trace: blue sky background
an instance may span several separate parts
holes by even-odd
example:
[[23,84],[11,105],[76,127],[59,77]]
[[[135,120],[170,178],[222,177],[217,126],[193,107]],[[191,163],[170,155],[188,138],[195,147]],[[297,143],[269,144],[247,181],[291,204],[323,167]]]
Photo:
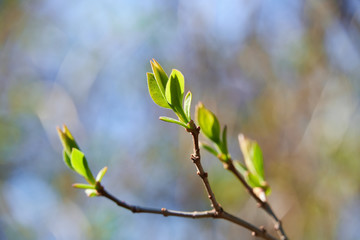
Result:
[[[168,73],[175,67],[185,75],[187,89],[193,92],[193,107],[200,100],[218,116],[222,125],[228,124],[230,151],[234,158],[242,160],[236,136],[240,131],[260,142],[264,152],[267,181],[273,189],[270,201],[292,239],[358,239],[360,186],[359,140],[360,48],[360,5],[356,0],[336,1],[272,1],[268,0],[180,1],[153,0],[147,1],[80,0],[73,2],[54,0],[19,1],[1,0],[0,8],[0,239],[240,239],[252,239],[249,232],[223,221],[210,219],[194,220],[131,213],[102,198],[88,199],[83,192],[72,188],[71,184],[82,180],[63,165],[60,146],[55,127],[66,123],[87,156],[94,173],[105,165],[110,168],[104,179],[104,186],[119,198],[134,204],[181,210],[206,210],[210,207],[201,183],[189,158],[192,149],[190,136],[179,127],[159,121],[158,116],[174,116],[170,112],[155,105],[149,96],[146,84],[146,72],[150,71],[149,59],[156,58]],[[227,210],[257,225],[264,225],[271,231],[272,223],[256,206],[232,176],[222,169],[222,164],[205,152],[203,161],[218,199]]]

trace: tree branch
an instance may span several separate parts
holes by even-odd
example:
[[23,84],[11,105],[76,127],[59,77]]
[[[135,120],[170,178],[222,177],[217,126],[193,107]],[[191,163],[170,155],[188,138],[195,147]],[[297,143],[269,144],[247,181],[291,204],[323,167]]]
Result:
[[193,121],[191,120],[190,124],[192,127],[191,129],[187,129],[188,133],[189,131],[193,138],[194,149],[194,153],[190,156],[197,169],[197,173],[201,178],[208,194],[208,199],[209,197],[212,207],[217,211],[215,212],[219,212],[223,211],[220,205],[217,201],[213,192],[210,186],[210,184],[208,180],[208,174],[204,170],[201,163],[201,158],[200,154],[199,141],[198,139],[200,131],[200,127],[197,127]]
[[112,201],[121,207],[129,210],[135,213],[146,213],[157,214],[165,216],[165,217],[170,216],[198,219],[203,218],[212,218],[223,219],[232,222],[245,228],[251,231],[253,236],[256,236],[268,240],[278,240],[276,238],[266,232],[265,228],[263,227],[258,228],[244,220],[233,215],[225,211],[217,201],[209,183],[208,178],[208,174],[204,170],[200,160],[201,158],[200,153],[199,142],[198,138],[200,131],[200,127],[197,127],[192,120],[190,123],[191,128],[186,130],[191,134],[193,138],[194,148],[194,152],[191,156],[192,160],[196,166],[197,170],[197,174],[201,177],[211,203],[213,209],[208,211],[199,211],[187,212],[181,211],[169,210],[165,208],[158,209],[138,206],[129,204],[125,202],[118,199],[106,191],[104,187],[99,183],[97,183],[96,189],[99,196],[102,196]]
[[146,213],[157,214],[165,216],[165,217],[170,216],[174,216],[188,218],[195,218],[193,219],[202,218],[207,218],[214,217],[215,215],[215,210],[203,211],[197,211],[189,212],[170,210],[163,208],[159,209],[144,207],[133,205],[127,203],[118,199],[109,193],[101,186],[99,190],[97,190],[99,196],[102,196],[114,202],[119,206],[129,210],[133,212],[134,213]]
[[223,219],[232,222],[245,228],[251,231],[253,236],[257,236],[267,240],[278,240],[267,233],[264,228],[258,228],[251,224],[237,217],[230,214],[223,210],[221,212],[217,212],[215,208],[211,210],[207,211],[199,211],[187,212],[181,211],[171,210],[164,208],[158,209],[132,205],[118,199],[106,191],[104,187],[99,184],[97,187],[97,191],[99,195],[104,197],[114,202],[120,207],[127,209],[135,213],[145,213],[156,214],[164,216],[164,217],[171,216],[196,219],[205,218],[212,218]]
[[264,202],[254,193],[252,189],[245,180],[241,174],[235,167],[231,158],[227,163],[224,163],[224,168],[232,172],[238,179],[243,185],[248,193],[257,201],[259,207],[261,207],[267,214],[271,216],[274,222],[274,228],[277,232],[281,240],[288,240],[288,238],[286,235],[281,222],[275,214],[270,205],[268,202]]

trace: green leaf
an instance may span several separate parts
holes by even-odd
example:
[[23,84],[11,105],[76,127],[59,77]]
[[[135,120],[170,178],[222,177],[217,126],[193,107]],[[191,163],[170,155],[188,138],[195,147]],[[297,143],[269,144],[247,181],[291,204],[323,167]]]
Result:
[[166,99],[170,106],[178,116],[180,120],[184,123],[188,123],[187,117],[186,116],[182,107],[182,102],[184,91],[184,78],[182,74],[177,70],[173,69],[168,82],[167,83],[165,91],[165,95]]
[[99,196],[98,192],[96,191],[98,190],[92,189],[86,189],[85,192],[88,197],[94,197]]
[[250,186],[253,188],[256,187],[260,187],[262,186],[261,183],[262,180],[256,175],[251,173],[251,172],[248,171],[246,175],[245,174],[245,178]]
[[165,88],[167,84],[168,80],[168,76],[167,75],[159,63],[154,59],[153,58],[150,62],[152,68],[157,84],[159,87],[159,89],[163,96],[165,96]]
[[71,158],[71,164],[77,173],[84,177],[89,183],[94,184],[95,184],[95,180],[88,166],[87,161],[84,154],[79,150],[74,148],[72,151]]
[[147,73],[147,77],[148,87],[149,93],[152,99],[155,103],[161,107],[167,108],[171,108],[170,107],[165,98],[165,97],[164,93],[162,93],[156,80],[153,73]]
[[70,169],[74,170],[76,170],[72,167],[70,158],[65,149],[63,151],[63,158],[65,163]]
[[218,157],[218,155],[219,153],[213,148],[211,146],[201,142],[200,145],[200,147],[204,148],[206,150],[212,154],[216,157]]
[[177,124],[186,128],[189,128],[189,126],[188,126],[182,122],[179,121],[175,119],[168,117],[167,117],[162,116],[158,118],[163,121]]
[[265,193],[267,196],[271,194],[272,191],[270,186],[268,185],[264,187],[261,187],[264,189]]
[[261,149],[257,142],[246,138],[241,133],[238,137],[239,139],[240,147],[242,151],[244,157],[245,163],[250,172],[258,178],[260,182],[264,182],[264,174],[263,157]]
[[78,183],[76,183],[72,185],[74,188],[85,189],[95,189],[95,185],[84,184]]
[[244,177],[245,179],[245,177],[248,172],[246,166],[244,165],[239,161],[233,161],[233,164],[238,172],[240,172]]
[[63,125],[63,130],[61,130],[58,126],[57,128],[58,134],[63,146],[63,147],[69,157],[71,154],[71,152],[73,148],[79,149],[79,147],[76,142],[74,138],[70,132],[66,125]]
[[254,164],[255,169],[257,174],[261,177],[262,180],[264,180],[264,171],[263,158],[262,151],[260,147],[257,142],[255,142],[252,147],[251,150],[251,157]]
[[222,149],[224,154],[228,154],[227,138],[227,126],[225,125],[223,130],[222,139]]
[[98,173],[96,177],[96,182],[101,182],[108,169],[108,167],[105,167],[101,169]]
[[220,144],[220,126],[219,122],[217,118],[212,112],[205,108],[205,106],[200,102],[197,106],[196,111],[196,115],[197,121],[201,129],[205,136],[209,138],[211,140],[218,145]]
[[238,161],[233,161],[233,165],[235,166],[236,170],[240,172],[244,177],[244,178],[249,185],[250,186],[253,188],[258,187],[262,188],[265,192],[266,195],[268,195],[271,193],[271,189],[267,182],[263,181],[252,174],[248,171],[245,165]]
[[190,121],[191,119],[191,107],[192,95],[190,91],[189,90],[185,97],[184,103],[184,107],[185,115],[187,116],[187,120]]

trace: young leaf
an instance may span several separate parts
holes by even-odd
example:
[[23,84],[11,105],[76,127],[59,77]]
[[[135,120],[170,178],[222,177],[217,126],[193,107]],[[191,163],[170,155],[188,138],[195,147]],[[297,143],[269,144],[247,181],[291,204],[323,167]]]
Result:
[[96,182],[88,166],[87,161],[84,154],[79,150],[74,148],[72,151],[71,158],[71,164],[77,173],[84,177],[89,183],[94,184]]
[[74,188],[85,189],[95,189],[95,185],[84,184],[78,183],[76,183],[72,185]]
[[71,161],[69,156],[65,150],[64,148],[63,153],[63,158],[65,163],[70,169],[75,170],[71,164]]
[[250,186],[253,188],[255,187],[259,187],[263,186],[261,184],[262,180],[259,177],[259,176],[252,173],[248,171],[246,175],[245,174],[245,178]]
[[97,191],[98,190],[92,189],[86,189],[85,192],[88,197],[95,197],[99,195]]
[[225,125],[223,130],[222,139],[222,149],[224,154],[228,154],[227,138],[227,126]]
[[158,86],[159,86],[159,90],[160,90],[163,96],[165,96],[165,88],[167,84],[168,80],[168,76],[167,75],[159,63],[154,59],[153,58],[150,62],[155,78]]
[[[58,126],[57,128],[58,134],[61,141],[64,149],[68,156],[69,157],[70,157],[72,149],[74,148],[79,149],[79,148],[74,138],[68,129],[66,125],[63,125],[63,130],[61,130]],[[65,159],[64,159],[65,161],[67,160]]]
[[220,126],[219,122],[217,118],[212,112],[205,108],[205,107],[201,102],[197,105],[196,110],[196,115],[197,121],[202,131],[206,137],[207,137],[215,143],[219,145],[220,143]]
[[271,194],[272,191],[270,186],[268,185],[261,187],[264,189],[265,193],[267,196]]
[[238,137],[240,145],[240,147],[244,157],[245,163],[250,172],[258,178],[260,182],[264,182],[264,175],[263,158],[261,149],[257,143],[258,142],[245,138],[243,134],[240,134]]
[[184,123],[188,123],[187,118],[182,107],[182,102],[184,91],[184,78],[182,74],[177,70],[174,69],[171,74],[168,82],[167,83],[165,91],[165,95],[166,99],[170,106],[178,116],[180,120]]
[[105,167],[101,169],[98,173],[96,177],[96,182],[101,182],[102,180],[102,179],[106,173],[108,169],[108,167]]
[[184,108],[185,114],[187,118],[188,121],[192,120],[191,119],[191,107],[192,95],[190,91],[189,90],[185,97],[184,104]]
[[238,170],[241,174],[242,176],[243,174],[244,178],[247,173],[248,172],[246,166],[245,166],[239,161],[233,161],[233,165],[235,166],[236,170]]
[[206,150],[212,154],[216,157],[218,157],[218,153],[219,154],[215,149],[208,145],[204,143],[200,143],[200,147],[204,148]]
[[186,128],[188,128],[190,127],[185,124],[184,123],[172,118],[161,116],[159,119],[163,121],[177,124]]
[[161,107],[167,108],[171,108],[170,107],[165,98],[165,96],[163,92],[161,92],[160,88],[155,78],[153,73],[147,73],[147,77],[148,87],[149,93],[152,99],[155,103]]

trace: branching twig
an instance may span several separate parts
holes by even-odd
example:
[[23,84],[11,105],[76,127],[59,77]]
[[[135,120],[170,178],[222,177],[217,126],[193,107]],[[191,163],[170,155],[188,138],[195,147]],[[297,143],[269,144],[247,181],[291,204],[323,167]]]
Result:
[[201,158],[200,153],[199,142],[198,138],[200,131],[200,127],[197,127],[193,121],[191,121],[192,128],[186,131],[190,132],[193,138],[194,148],[194,152],[191,156],[192,161],[193,161],[196,166],[197,170],[197,173],[201,178],[208,194],[208,198],[210,199],[212,206],[216,211],[216,212],[220,212],[223,210],[222,209],[220,205],[216,200],[214,193],[213,193],[208,180],[208,176],[207,172],[205,172],[203,168],[200,160]]
[[98,195],[105,197],[114,202],[119,206],[129,210],[133,212],[134,213],[146,213],[159,214],[165,216],[174,216],[188,218],[195,218],[193,219],[202,218],[207,218],[214,217],[215,215],[215,210],[203,211],[184,212],[182,211],[169,210],[165,208],[158,209],[131,205],[125,202],[118,199],[109,193],[102,187],[98,190]]
[[103,186],[100,185],[97,191],[99,195],[109,199],[115,203],[119,206],[129,210],[135,213],[146,213],[157,214],[165,216],[165,217],[170,216],[198,219],[203,218],[213,218],[224,219],[234,223],[248,229],[252,231],[252,235],[260,237],[264,239],[271,240],[278,240],[267,233],[264,228],[258,228],[251,224],[241,219],[230,214],[223,210],[219,214],[214,207],[212,210],[206,211],[199,211],[187,212],[181,211],[169,210],[165,208],[158,209],[138,206],[129,204],[125,202],[118,199],[106,191]]
[[165,217],[170,216],[198,219],[203,218],[212,218],[223,219],[232,222],[245,228],[251,231],[253,236],[256,236],[268,240],[277,240],[276,238],[266,232],[265,228],[263,227],[258,228],[255,226],[242,219],[232,215],[224,210],[218,202],[217,202],[208,180],[208,174],[204,170],[201,163],[200,158],[201,160],[200,151],[198,137],[200,132],[200,128],[195,125],[193,121],[190,122],[191,128],[186,130],[193,136],[194,149],[194,153],[190,156],[196,166],[197,170],[197,173],[201,178],[203,182],[212,206],[213,208],[208,211],[199,211],[187,212],[181,211],[169,210],[165,208],[158,209],[138,206],[129,204],[125,202],[118,199],[106,191],[104,187],[98,182],[96,187],[98,195],[109,199],[114,202],[119,206],[129,210],[135,213],[146,213],[157,214],[165,216]]
[[239,180],[244,186],[249,194],[257,201],[259,207],[261,207],[267,214],[271,216],[274,221],[274,227],[278,234],[281,240],[288,240],[288,238],[286,235],[281,222],[275,214],[272,209],[269,203],[263,201],[254,193],[252,189],[245,180],[241,174],[235,167],[233,164],[232,158],[231,160],[230,158],[228,162],[224,164],[224,168],[225,168],[232,172]]

